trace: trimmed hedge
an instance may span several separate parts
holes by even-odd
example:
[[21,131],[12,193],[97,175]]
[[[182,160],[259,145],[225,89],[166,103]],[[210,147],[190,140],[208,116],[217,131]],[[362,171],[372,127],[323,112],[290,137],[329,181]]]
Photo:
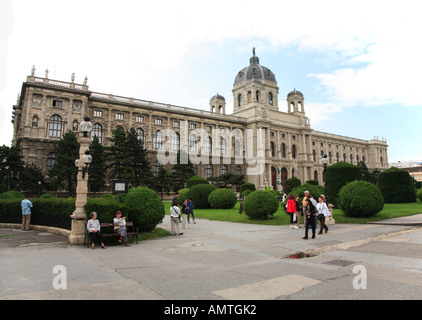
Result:
[[338,195],[338,202],[345,216],[350,217],[370,217],[375,215],[383,209],[384,205],[384,199],[382,194],[378,188],[371,183],[363,181],[355,181],[347,184],[341,189]]
[[256,190],[256,188],[255,184],[247,182],[245,183],[240,186],[240,190],[239,190],[242,195],[242,191],[243,192],[247,190],[254,191]]
[[199,176],[194,176],[192,177],[186,181],[186,188],[188,188],[188,189],[196,185],[201,184],[209,184],[209,181],[206,179]]
[[337,200],[340,189],[348,183],[357,180],[362,180],[362,171],[360,167],[355,165],[344,162],[339,162],[327,167],[326,179],[327,191],[327,195],[330,203],[338,206]]
[[[71,221],[70,216],[75,210],[75,199],[71,198],[67,199],[59,198],[52,198],[48,199],[30,199],[33,205],[31,212],[31,225],[40,225],[54,227],[71,230]],[[0,202],[0,223],[22,223],[22,211],[20,206],[21,200],[19,199],[2,199]]]
[[380,173],[378,177],[377,186],[380,190],[384,197],[385,203],[403,203],[416,202],[416,194],[413,183],[413,180],[408,171],[393,167]]
[[12,199],[23,200],[24,198],[24,194],[18,191],[14,191],[12,190],[7,192],[3,194],[0,194],[0,199]]
[[129,189],[128,193],[123,197],[123,201],[128,207],[128,220],[133,222],[135,227],[138,227],[140,232],[150,232],[162,221],[165,215],[164,205],[159,195],[153,190],[146,187],[137,187]]
[[422,188],[418,190],[417,193],[417,197],[421,202],[422,200]]
[[195,205],[195,208],[200,209],[206,209],[210,208],[210,206],[208,202],[208,197],[210,193],[217,189],[217,187],[213,185],[209,184],[198,184],[189,189],[189,190],[187,194],[188,199],[190,196]]
[[178,191],[179,195],[177,199],[178,199],[178,202],[180,206],[183,203],[184,199],[188,199],[188,196],[187,196],[189,189],[187,188],[183,189],[182,189]]
[[243,207],[244,211],[249,218],[259,220],[267,220],[269,216],[274,214],[278,209],[279,202],[276,197],[274,193],[270,191],[257,190],[249,194],[245,199],[243,203]]
[[295,177],[293,177],[286,180],[285,179],[284,189],[284,193],[285,191],[287,195],[288,194],[294,189],[297,187],[301,186],[301,180]]
[[211,192],[208,197],[208,201],[211,208],[218,209],[230,209],[234,207],[237,202],[237,198],[235,192],[230,189],[220,188]]

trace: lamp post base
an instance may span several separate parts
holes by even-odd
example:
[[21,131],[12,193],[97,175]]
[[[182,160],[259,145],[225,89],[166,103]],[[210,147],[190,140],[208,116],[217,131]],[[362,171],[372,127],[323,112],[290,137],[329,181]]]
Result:
[[86,220],[84,219],[72,219],[72,225],[71,234],[70,234],[68,239],[70,244],[75,245],[80,245],[84,243],[85,236],[85,232]]

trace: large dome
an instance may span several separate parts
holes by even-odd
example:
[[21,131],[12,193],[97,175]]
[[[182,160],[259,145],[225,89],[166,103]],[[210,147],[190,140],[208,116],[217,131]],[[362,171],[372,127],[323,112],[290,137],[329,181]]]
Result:
[[235,85],[241,82],[250,80],[259,81],[263,79],[269,81],[276,82],[275,76],[271,70],[259,64],[259,58],[255,54],[255,47],[253,50],[253,55],[250,59],[250,65],[238,72],[235,79],[234,84]]

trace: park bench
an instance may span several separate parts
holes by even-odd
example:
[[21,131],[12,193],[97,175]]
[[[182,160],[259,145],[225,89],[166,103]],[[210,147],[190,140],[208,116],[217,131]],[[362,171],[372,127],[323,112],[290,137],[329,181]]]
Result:
[[[100,223],[100,227],[101,233],[102,238],[115,237],[119,239],[120,235],[114,232],[114,226],[113,223]],[[138,243],[138,239],[139,229],[137,228],[135,229],[133,222],[126,222],[127,234],[132,236],[132,244],[135,236],[136,236],[136,243]],[[87,228],[85,226],[85,234],[84,245],[86,245],[89,249],[89,245],[92,243],[91,242]],[[105,233],[102,231],[106,230],[109,230],[110,228],[113,232],[109,233]]]

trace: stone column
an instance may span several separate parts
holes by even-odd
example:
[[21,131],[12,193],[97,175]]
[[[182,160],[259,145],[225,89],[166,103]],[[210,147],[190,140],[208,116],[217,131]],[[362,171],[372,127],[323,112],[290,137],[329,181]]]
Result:
[[90,137],[84,137],[83,133],[79,133],[80,137],[79,138],[80,145],[79,156],[78,169],[79,171],[77,177],[76,195],[75,210],[71,216],[71,233],[69,237],[69,241],[72,245],[77,244],[83,244],[84,240],[85,232],[86,221],[87,221],[85,210],[85,206],[87,201],[88,187],[88,174],[86,173],[84,178],[82,178],[82,168],[86,165],[82,160],[83,154],[84,156],[86,150],[89,149],[90,141]]

